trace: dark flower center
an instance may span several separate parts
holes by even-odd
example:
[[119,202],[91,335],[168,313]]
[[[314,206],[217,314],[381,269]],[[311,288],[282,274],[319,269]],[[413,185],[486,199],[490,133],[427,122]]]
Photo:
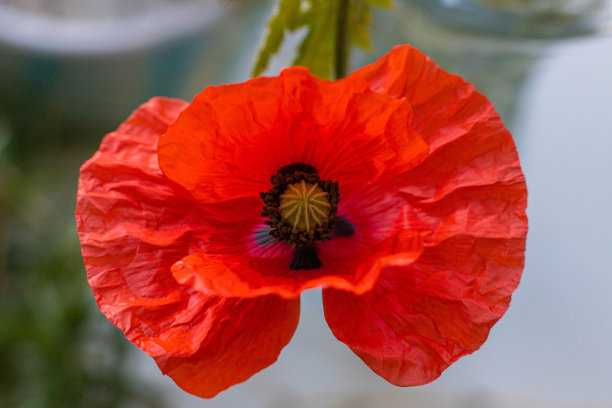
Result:
[[302,162],[280,168],[271,178],[272,188],[267,192],[259,193],[264,203],[262,215],[269,219],[264,222],[271,227],[270,235],[278,240],[286,241],[295,246],[295,256],[289,268],[293,269],[319,269],[322,265],[316,254],[315,241],[329,240],[329,232],[333,230],[337,217],[339,194],[338,182],[320,179],[315,168]]

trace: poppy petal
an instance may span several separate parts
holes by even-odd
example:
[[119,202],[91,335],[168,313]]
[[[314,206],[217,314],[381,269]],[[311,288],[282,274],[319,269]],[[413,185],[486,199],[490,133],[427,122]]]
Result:
[[409,194],[426,199],[434,199],[461,187],[488,185],[500,182],[524,181],[514,142],[491,103],[470,84],[459,77],[448,73],[439,67],[424,54],[412,47],[405,45],[396,47],[388,54],[374,63],[354,72],[351,77],[355,82],[360,81],[372,91],[407,100],[413,108],[412,127],[417,130],[429,146],[429,155],[419,168],[420,172],[410,172],[410,178],[404,180],[405,189]]
[[400,46],[374,64],[354,72],[355,78],[366,81],[373,90],[397,97],[405,98],[412,104],[414,112],[413,125],[430,146],[429,157],[401,177],[399,189],[408,204],[407,210],[410,214],[406,218],[410,228],[426,232],[426,245],[433,245],[453,235],[468,233],[475,236],[515,238],[525,238],[527,231],[527,190],[514,141],[490,102],[471,85],[457,76],[450,75],[417,50],[408,46]]
[[[184,390],[201,397],[210,398],[232,385],[246,380],[255,373],[270,365],[276,361],[281,350],[290,340],[298,325],[300,303],[299,299],[285,300],[275,296],[265,296],[248,299],[207,297],[204,303],[207,307],[201,309],[198,319],[201,324],[197,329],[205,334],[192,354],[165,353],[155,357],[157,363],[164,374],[168,375]],[[173,341],[180,342],[186,339],[176,333]]]
[[410,125],[412,113],[409,105],[402,100],[364,90],[355,93],[352,81],[329,82],[314,77],[304,68],[295,67],[284,70],[279,77],[254,79],[241,84],[207,88],[197,96],[162,137],[159,144],[160,166],[166,175],[189,191],[198,200],[204,203],[219,202],[246,197],[255,197],[271,188],[270,176],[285,166],[301,162],[314,166],[322,179],[339,181],[344,195],[350,194],[354,186],[405,171],[417,164],[426,156],[428,147]]
[[333,287],[359,293],[363,293],[370,289],[384,266],[399,262],[405,265],[415,260],[422,249],[421,237],[417,231],[404,231],[402,209],[405,205],[404,200],[392,191],[392,185],[387,183],[373,183],[364,186],[350,198],[340,202],[339,214],[351,233],[332,232],[332,240],[316,242],[316,251],[324,266],[315,270],[290,270],[295,248],[285,242],[278,242],[269,235],[270,230],[260,215],[261,199],[245,198],[207,205],[208,215],[206,221],[211,237],[206,246],[206,252],[194,253],[178,262],[172,268],[175,279],[202,292],[216,295],[249,297],[273,294],[288,298],[295,298],[304,290],[317,287]]
[[491,327],[503,315],[518,284],[523,267],[527,222],[526,214],[527,190],[514,142],[489,101],[461,78],[448,74],[423,54],[408,46],[400,46],[377,62],[352,74],[354,81],[363,80],[371,90],[395,97],[405,98],[412,106],[414,114],[412,125],[430,146],[429,156],[399,178],[397,188],[405,201],[404,218],[406,228],[422,233],[424,250],[420,258],[409,266],[385,268],[372,291],[358,297],[342,291],[326,290],[323,295],[326,319],[335,336],[348,345],[377,373],[396,385],[415,385],[430,382],[459,357],[474,351],[485,341]]
[[339,203],[338,212],[341,222],[347,224],[351,231],[347,234],[332,232],[331,239],[318,243],[319,257],[327,259],[337,259],[358,256],[406,227],[403,224],[403,214],[405,203],[404,199],[398,194],[397,187],[391,181],[387,183],[380,182],[365,184],[350,196],[345,198],[341,191],[341,199]]
[[[186,190],[164,177],[157,163],[157,144],[160,136],[186,106],[186,102],[164,98],[156,98],[143,105],[115,131],[105,138],[99,150],[81,169],[77,201],[76,218],[89,282],[101,310],[136,345],[155,358],[163,371],[169,375],[182,387],[195,394],[210,397],[230,386],[245,379],[275,361],[282,348],[290,339],[297,324],[299,313],[299,300],[287,301],[273,296],[240,300],[208,296],[176,282],[170,270],[172,264],[193,252],[201,251],[205,246],[207,227],[203,220],[209,218],[207,210],[195,201]],[[234,364],[231,370],[210,361],[214,357]]]
[[385,267],[395,265],[407,265],[415,261],[423,251],[420,236],[412,231],[402,231],[369,250],[364,249],[361,254],[337,259],[324,259],[324,267],[313,270],[291,270],[289,267],[293,253],[289,252],[277,257],[254,257],[249,254],[220,254],[200,253],[187,256],[172,266],[172,272],[177,281],[205,294],[247,298],[266,295],[276,295],[289,299],[298,297],[302,291],[317,287],[328,287],[345,290],[358,294],[364,293],[371,289],[380,273]]
[[360,297],[348,292],[329,289],[323,291],[325,317],[336,338],[346,344],[374,371],[393,384],[403,386],[420,385],[433,381],[451,364],[459,358],[476,350],[485,341],[492,326],[504,313],[509,305],[512,292],[518,284],[523,266],[524,239],[513,240],[482,238],[466,235],[452,237],[434,247],[426,248],[418,260],[406,267],[385,268],[374,288]]
[[412,104],[414,112],[413,125],[430,146],[429,157],[401,177],[398,188],[408,205],[406,209],[408,227],[425,233],[425,245],[434,245],[454,235],[468,234],[476,236],[525,239],[527,231],[527,190],[514,141],[490,102],[469,84],[441,69],[425,55],[408,46],[400,46],[374,64],[355,72],[355,77],[368,82],[373,90],[397,97],[405,98]]
[[386,265],[400,262],[405,265],[414,260],[422,250],[421,237],[416,231],[402,231],[402,211],[404,200],[392,191],[392,186],[384,183],[374,183],[362,187],[354,196],[340,202],[339,214],[350,224],[351,231],[349,236],[337,236],[332,233],[333,239],[316,243],[318,254],[324,265],[318,270],[293,270],[289,268],[294,254],[293,246],[270,238],[268,227],[260,216],[261,200],[250,197],[207,205],[205,219],[207,227],[206,252],[193,253],[175,264],[172,269],[175,279],[182,284],[211,295],[249,297],[274,294],[287,298],[295,298],[304,290],[317,287],[334,287],[362,294],[372,287],[381,269]]

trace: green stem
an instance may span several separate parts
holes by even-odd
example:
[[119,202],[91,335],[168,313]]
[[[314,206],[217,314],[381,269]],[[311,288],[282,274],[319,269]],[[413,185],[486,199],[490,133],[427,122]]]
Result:
[[338,0],[338,9],[336,33],[334,70],[336,79],[344,78],[347,74],[348,68],[349,39],[348,30],[348,20],[350,4],[350,0]]

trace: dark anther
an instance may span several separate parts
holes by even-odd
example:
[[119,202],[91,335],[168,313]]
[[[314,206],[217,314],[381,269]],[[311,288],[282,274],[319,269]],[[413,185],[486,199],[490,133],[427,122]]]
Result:
[[[259,193],[264,205],[262,209],[261,215],[269,219],[263,222],[271,228],[270,233],[276,240],[285,241],[299,247],[315,241],[328,240],[336,220],[340,195],[338,182],[320,179],[313,166],[301,162],[282,167],[277,173],[271,176],[271,182],[273,186],[269,191]],[[305,212],[302,207],[301,212],[291,211],[291,207],[280,208],[283,194],[290,189],[293,196],[288,200],[299,200],[299,193],[311,198],[311,194],[319,197],[308,201],[308,206],[314,207]],[[288,204],[294,206],[297,204]]]
[[[293,174],[296,172],[301,172],[309,174],[318,174],[316,168],[312,166],[302,162],[298,162],[290,165],[287,165],[279,169],[278,174]],[[292,183],[287,183],[290,184]]]
[[314,244],[311,243],[304,246],[296,247],[294,251],[294,256],[292,261],[290,265],[290,269],[295,270],[308,270],[317,269],[322,267],[322,263],[318,257]]
[[338,216],[335,223],[333,234],[338,237],[349,237],[353,235],[355,231],[355,226],[351,222],[347,220],[345,216]]
[[[260,193],[263,204],[261,215],[267,218],[263,223],[269,227],[269,235],[274,239],[287,242],[295,247],[295,255],[290,267],[295,270],[320,268],[322,264],[316,254],[315,242],[328,240],[335,230],[335,224],[338,219],[337,211],[340,198],[339,185],[337,181],[327,180],[321,180],[314,166],[299,162],[281,168],[270,177],[271,187],[269,191]],[[350,236],[355,229],[347,222],[350,228],[341,228],[339,236]],[[264,242],[258,230],[256,239],[260,244]]]

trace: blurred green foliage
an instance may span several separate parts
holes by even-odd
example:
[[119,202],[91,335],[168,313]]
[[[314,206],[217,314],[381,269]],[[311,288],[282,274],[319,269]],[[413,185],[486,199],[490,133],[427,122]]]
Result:
[[346,0],[346,11],[341,6],[341,0],[280,0],[275,11],[268,23],[267,32],[253,69],[253,76],[259,76],[265,71],[272,56],[279,52],[287,32],[295,32],[302,29],[306,32],[296,52],[296,56],[292,65],[307,67],[314,75],[328,79],[333,76],[337,55],[337,42],[339,19],[339,13],[346,13],[346,31],[344,40],[347,46],[354,45],[366,50],[370,48],[369,26],[371,21],[371,8],[390,8],[392,4],[391,0]]
[[88,141],[64,129],[60,137],[42,134],[21,134],[10,129],[8,122],[0,117],[0,407],[38,408],[71,407],[103,408],[110,407],[164,407],[162,397],[148,385],[140,383],[130,376],[128,353],[132,347],[119,330],[110,325],[97,308],[92,294],[87,284],[74,219],[74,210],[79,166],[93,153],[99,141]]

